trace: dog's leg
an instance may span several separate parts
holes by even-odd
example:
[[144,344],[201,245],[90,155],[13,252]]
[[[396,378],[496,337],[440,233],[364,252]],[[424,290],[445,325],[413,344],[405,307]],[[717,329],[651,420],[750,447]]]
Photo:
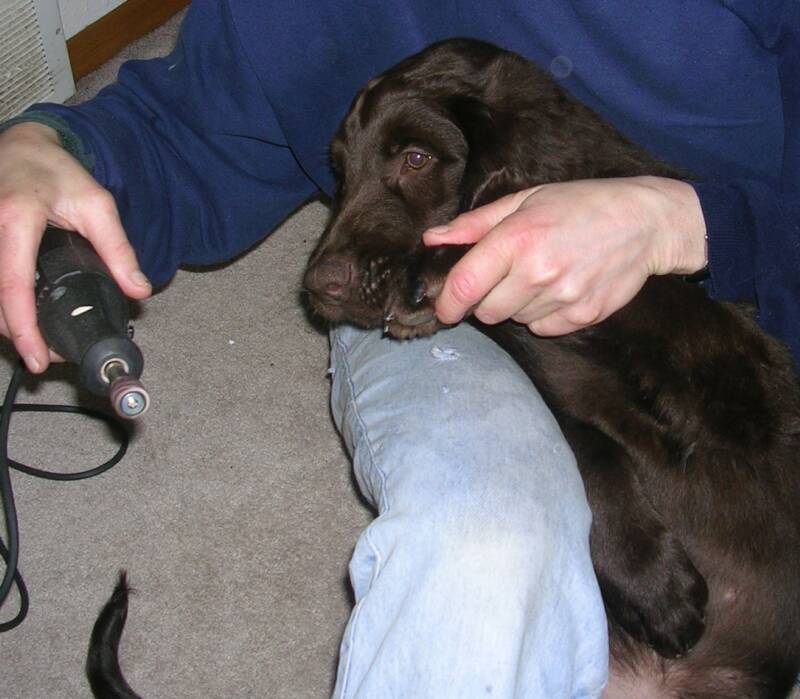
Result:
[[642,491],[629,455],[619,444],[595,428],[582,423],[568,421],[561,424],[578,461],[593,514],[591,549],[596,572],[610,619],[639,641],[646,643],[662,656],[672,658],[686,654],[703,635],[705,606],[708,599],[708,589],[705,580],[695,567],[682,544],[663,524]]
[[435,315],[434,302],[440,292],[448,272],[471,246],[467,245],[453,245],[428,248],[422,248],[394,264],[387,292],[387,301],[385,311],[387,329],[390,334],[400,339],[430,335],[442,327]]

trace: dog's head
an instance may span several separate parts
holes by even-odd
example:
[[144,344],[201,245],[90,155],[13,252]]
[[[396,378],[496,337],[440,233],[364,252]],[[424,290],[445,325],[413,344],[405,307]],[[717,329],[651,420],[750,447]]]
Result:
[[434,46],[406,60],[373,80],[358,94],[332,141],[330,155],[339,186],[332,218],[311,258],[303,281],[314,310],[331,321],[347,320],[368,327],[383,324],[387,280],[401,262],[420,247],[422,233],[431,226],[446,223],[456,214],[474,204],[476,190],[485,177],[477,157],[495,141],[496,115],[486,94],[486,73],[504,52],[490,45],[471,41],[452,41]]
[[590,160],[601,151],[592,142],[610,140],[600,120],[568,96],[547,76],[522,57],[479,41],[460,39],[438,43],[407,59],[373,80],[358,94],[331,144],[331,161],[340,183],[333,216],[310,260],[303,282],[314,311],[331,321],[349,321],[369,328],[383,324],[391,279],[421,247],[421,234],[429,227],[446,223],[459,212],[535,184],[597,174]]

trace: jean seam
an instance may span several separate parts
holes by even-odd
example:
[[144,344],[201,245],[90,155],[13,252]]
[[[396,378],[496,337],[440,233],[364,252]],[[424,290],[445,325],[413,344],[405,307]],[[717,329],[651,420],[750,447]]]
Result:
[[[378,473],[380,481],[379,504],[379,512],[382,514],[389,511],[388,499],[386,493],[386,475],[378,465],[365,423],[359,410],[356,395],[355,385],[352,379],[352,370],[347,358],[348,347],[337,334],[335,340],[342,367],[344,370],[349,394],[347,403],[352,405],[356,423],[359,429],[359,441],[363,440],[366,446],[370,469]],[[348,633],[348,651],[342,675],[341,694],[342,699],[347,696],[355,634],[364,601],[363,595],[352,613],[351,621]],[[364,532],[365,540],[370,550],[375,557],[375,563],[370,582],[371,588],[382,566],[382,558],[371,537],[372,524]]]
[[607,679],[598,689],[592,692],[583,692],[574,699],[599,699],[604,691],[608,683]]
[[359,438],[363,440],[366,445],[370,469],[378,473],[380,480],[379,505],[379,512],[382,513],[388,509],[388,503],[386,495],[386,475],[378,465],[366,425],[358,408],[355,386],[352,377],[352,371],[346,355],[347,347],[337,334],[335,342],[340,350],[341,361],[344,368],[349,392],[348,404],[352,404],[354,413],[359,430]]
[[[349,683],[351,660],[353,656],[354,643],[356,630],[365,598],[363,595],[362,598],[357,604],[353,612],[352,619],[348,635],[348,654],[343,673],[342,682],[341,699],[346,698]],[[380,571],[382,564],[382,558],[379,550],[375,545],[371,537],[371,525],[365,530],[365,540],[370,550],[375,558],[375,564],[370,581],[371,588]]]

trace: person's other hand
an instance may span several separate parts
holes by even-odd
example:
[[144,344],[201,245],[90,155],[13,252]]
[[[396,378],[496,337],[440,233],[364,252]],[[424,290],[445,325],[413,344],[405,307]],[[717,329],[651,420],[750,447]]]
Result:
[[0,334],[10,338],[29,370],[37,373],[43,371],[55,356],[49,352],[37,324],[34,294],[35,259],[44,230],[48,222],[65,229],[77,231],[90,241],[124,293],[132,298],[141,299],[151,294],[151,286],[140,269],[134,252],[122,227],[112,195],[98,184],[79,162],[62,148],[57,134],[52,128],[36,123],[20,123],[0,133]]
[[424,236],[425,245],[477,243],[451,270],[436,301],[436,314],[444,324],[456,323],[471,311],[482,322],[492,324],[510,318],[527,326],[535,334],[549,336],[565,334],[605,319],[633,298],[650,275],[695,272],[705,267],[707,256],[705,223],[697,196],[692,186],[680,181],[652,176],[548,184],[516,193],[456,217],[450,224],[427,231]]

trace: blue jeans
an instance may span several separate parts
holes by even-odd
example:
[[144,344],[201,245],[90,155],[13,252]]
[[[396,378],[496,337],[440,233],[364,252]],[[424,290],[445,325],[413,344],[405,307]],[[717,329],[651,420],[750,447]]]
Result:
[[469,699],[473,697],[549,699],[599,697],[606,681],[608,648],[606,620],[588,549],[590,514],[574,458],[556,423],[526,376],[502,350],[468,325],[462,325],[426,339],[401,342],[345,326],[332,333],[332,412],[351,454],[359,487],[379,514],[358,540],[349,568],[356,604],[343,637],[334,698]]

